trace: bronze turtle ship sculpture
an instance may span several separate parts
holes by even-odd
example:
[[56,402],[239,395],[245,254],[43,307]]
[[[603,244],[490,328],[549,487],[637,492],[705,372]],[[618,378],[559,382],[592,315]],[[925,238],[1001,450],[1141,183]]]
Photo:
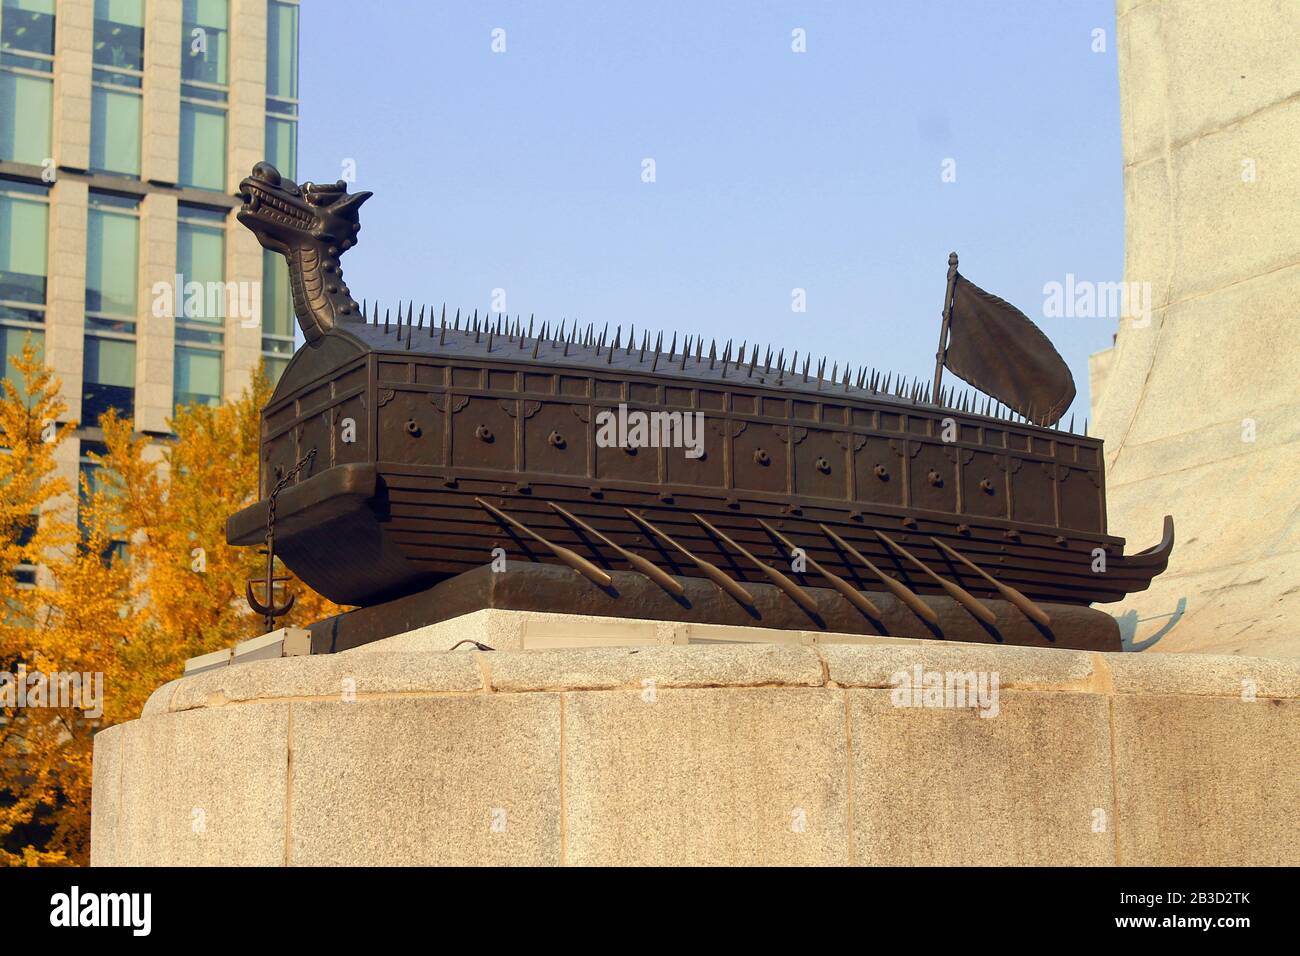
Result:
[[[832,368],[759,348],[664,337],[461,313],[365,309],[344,282],[339,258],[358,241],[360,207],[370,193],[348,193],[345,183],[297,185],[263,162],[241,183],[240,221],[289,262],[294,311],[305,336],[262,413],[259,500],[229,518],[227,539],[235,545],[263,544],[272,514],[274,551],[285,565],[325,597],[360,609],[313,626],[313,650],[329,652],[487,606],[818,631],[1119,649],[1115,620],[1090,606],[1142,590],[1165,569],[1174,539],[1169,517],[1159,545],[1131,555],[1107,529],[1102,441],[1053,426],[1073,395],[1073,382],[1020,411],[878,372]],[[955,298],[966,295],[973,309],[1015,309],[968,283],[954,295],[955,255],[950,264],[945,334]],[[1056,354],[1044,339],[1026,342],[1036,357]],[[673,448],[673,434],[695,444]]]

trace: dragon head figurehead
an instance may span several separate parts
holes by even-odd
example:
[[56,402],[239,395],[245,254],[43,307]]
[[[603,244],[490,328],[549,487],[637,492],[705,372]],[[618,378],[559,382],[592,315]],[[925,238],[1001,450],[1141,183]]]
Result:
[[361,311],[343,280],[340,260],[342,254],[355,245],[360,228],[359,208],[372,194],[368,192],[349,193],[343,180],[330,184],[304,183],[300,186],[281,175],[271,163],[259,162],[239,186],[243,203],[237,219],[252,231],[264,248],[283,255],[288,262],[294,311],[308,344],[313,344],[339,322],[364,322]]

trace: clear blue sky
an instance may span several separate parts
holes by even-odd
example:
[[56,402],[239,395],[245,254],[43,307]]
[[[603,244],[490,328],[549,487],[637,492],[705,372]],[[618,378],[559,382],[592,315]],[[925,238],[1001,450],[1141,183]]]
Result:
[[[1122,279],[1123,201],[1113,2],[1105,0],[994,2],[614,3],[610,4],[311,0],[302,7],[300,179],[333,181],[347,158],[356,161],[357,188],[375,192],[362,214],[362,242],[343,262],[354,296],[487,308],[494,288],[505,288],[509,313],[688,332],[762,342],[930,377],[949,250],[958,250],[964,276],[1018,305],[1045,330],[1072,368],[1080,394],[1074,410],[1088,414],[1087,355],[1110,344],[1114,319],[1043,319],[1043,285],[1071,274],[1100,282]],[[807,313],[791,313],[791,289],[807,289]],[[792,29],[806,30],[807,53],[791,52]],[[657,182],[641,182],[642,160],[655,159]],[[941,182],[941,163],[956,159],[957,182]],[[492,30],[506,30],[506,53],[492,53]],[[1092,52],[1095,28],[1106,30],[1106,53]]]

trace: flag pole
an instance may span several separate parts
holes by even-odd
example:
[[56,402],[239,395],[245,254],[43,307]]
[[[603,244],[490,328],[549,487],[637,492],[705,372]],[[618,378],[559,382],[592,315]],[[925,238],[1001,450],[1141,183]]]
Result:
[[948,261],[947,283],[940,335],[936,357],[936,363],[932,395],[935,404],[940,404],[940,389],[946,350],[946,345],[951,321],[958,261],[958,256],[955,251],[950,254]]

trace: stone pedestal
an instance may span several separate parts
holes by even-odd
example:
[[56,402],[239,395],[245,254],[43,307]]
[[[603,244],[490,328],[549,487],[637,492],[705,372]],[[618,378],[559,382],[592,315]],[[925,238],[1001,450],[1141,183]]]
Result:
[[[793,633],[772,644],[772,631],[586,619],[487,611],[355,651],[237,664],[171,682],[154,693],[140,719],[99,733],[94,756],[92,860],[97,865],[251,864],[1300,864],[1300,662],[1234,657],[1120,654]],[[962,707],[896,692],[897,675],[967,674],[988,693]],[[438,650],[466,637],[501,649]]]

